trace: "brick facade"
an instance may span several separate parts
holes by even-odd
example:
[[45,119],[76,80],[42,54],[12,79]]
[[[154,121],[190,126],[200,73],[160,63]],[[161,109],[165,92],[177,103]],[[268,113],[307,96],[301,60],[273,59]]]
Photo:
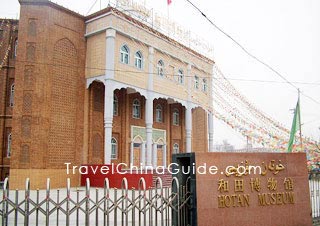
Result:
[[1,181],[9,174],[10,158],[10,154],[7,152],[11,149],[10,144],[9,137],[12,132],[12,114],[14,103],[14,93],[15,79],[16,51],[16,47],[18,32],[18,20],[10,20],[0,19],[0,62],[1,66],[0,73],[0,151],[1,155],[0,170]]
[[[66,177],[72,177],[72,185],[79,185],[79,175],[66,175],[65,163],[69,162],[77,166],[84,164],[103,164],[105,153],[105,112],[110,106],[106,105],[105,92],[110,87],[105,87],[103,78],[105,72],[108,48],[105,33],[98,30],[111,23],[116,31],[114,57],[114,81],[122,85],[112,90],[113,94],[117,101],[117,108],[113,116],[112,129],[112,136],[116,142],[118,151],[112,162],[117,163],[123,162],[129,164],[133,139],[132,128],[146,128],[146,104],[150,67],[156,73],[158,60],[164,60],[166,77],[153,76],[153,92],[160,95],[153,99],[153,130],[165,131],[165,139],[159,141],[157,155],[159,165],[163,160],[162,145],[167,145],[166,163],[170,162],[174,144],[178,144],[180,153],[186,150],[186,104],[191,96],[196,95],[198,100],[210,104],[210,93],[192,89],[193,95],[186,93],[187,87],[193,87],[191,75],[197,74],[200,78],[210,76],[214,62],[177,43],[166,40],[165,36],[157,34],[151,29],[145,27],[112,8],[108,8],[90,16],[85,17],[46,0],[20,0],[21,8],[18,34],[14,32],[1,38],[8,44],[10,37],[19,39],[18,56],[9,58],[7,64],[1,71],[0,84],[1,88],[0,97],[0,145],[2,157],[1,180],[7,175],[10,167],[10,188],[23,188],[25,178],[29,177],[35,182],[30,184],[34,188],[44,188],[46,178],[51,177],[53,187],[64,186]],[[192,149],[197,152],[208,151],[207,112],[200,106],[192,109]],[[130,47],[130,61],[128,65],[121,63],[119,50],[124,43]],[[178,69],[182,69],[187,76],[189,62],[193,62],[190,73],[183,84],[177,84],[175,75]],[[135,68],[134,53],[141,50],[143,60],[141,69]],[[140,102],[140,117],[135,119],[132,115],[134,99]],[[6,158],[7,135],[12,132],[11,158]],[[14,82],[14,108],[10,107],[10,87]],[[159,104],[162,110],[162,122],[157,121],[156,109]],[[173,114],[176,109],[179,113],[179,124],[173,125]],[[150,53],[148,45],[154,43],[153,62],[149,62]],[[4,54],[1,47],[0,60]],[[101,16],[108,12],[109,16]],[[17,24],[18,20],[11,23]]]

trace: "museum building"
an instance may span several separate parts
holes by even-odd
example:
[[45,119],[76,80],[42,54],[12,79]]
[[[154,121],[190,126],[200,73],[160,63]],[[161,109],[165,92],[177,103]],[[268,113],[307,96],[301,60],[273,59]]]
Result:
[[20,20],[10,20],[10,26],[1,26],[0,35],[4,46],[11,46],[6,53],[6,48],[1,48],[0,55],[4,62],[0,71],[1,119],[1,150],[2,154],[1,179],[9,175],[11,188],[23,188],[25,183],[25,178],[30,178],[32,188],[44,188],[46,179],[50,177],[52,188],[65,186],[66,178],[70,177],[73,186],[79,186],[79,174],[67,175],[65,163],[70,163],[75,166],[86,164],[99,164],[124,163],[141,167],[148,166],[167,166],[171,161],[172,153],[193,152],[206,152],[213,149],[213,116],[208,109],[212,109],[212,77],[214,61],[163,34],[150,26],[114,7],[108,7],[88,16],[83,16],[47,0],[20,0]]

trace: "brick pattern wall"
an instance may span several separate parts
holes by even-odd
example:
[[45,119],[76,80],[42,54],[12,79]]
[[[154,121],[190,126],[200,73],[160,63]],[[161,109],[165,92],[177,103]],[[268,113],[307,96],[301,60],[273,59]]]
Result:
[[[54,47],[53,66],[51,98],[51,110],[50,125],[48,146],[49,156],[48,154],[49,164],[56,165],[60,165],[66,162],[75,162],[75,156],[76,128],[77,94],[77,84],[78,80],[76,67],[77,63],[77,55],[75,47],[68,39],[64,38],[57,42]],[[69,67],[60,67],[62,63],[70,65]]]
[[90,86],[90,108],[89,112],[90,116],[89,131],[90,129],[89,142],[89,163],[94,164],[103,164],[104,154],[104,93],[105,89],[104,88],[104,84],[95,82]]
[[207,124],[208,126],[207,119],[207,115],[206,111],[199,107],[192,110],[192,151],[195,152],[207,152],[208,150],[208,135]]
[[[28,168],[28,175],[36,180],[35,174],[39,179],[51,176],[57,178],[58,169],[62,172],[65,167],[64,162],[71,162],[79,166],[83,153],[83,110],[85,82],[84,76],[85,72],[85,41],[83,37],[85,26],[83,18],[53,5],[49,1],[39,5],[34,1],[20,1],[21,6],[19,26],[19,43],[15,79],[16,77],[15,88],[16,88],[12,127],[13,137],[10,176],[10,185],[19,187],[25,175],[24,171]],[[63,174],[58,176],[64,178]]]
[[[15,43],[18,34],[17,29],[18,21],[12,20],[0,19],[0,24],[3,24],[0,28],[0,41],[1,45],[0,52],[0,64],[2,63],[3,67],[0,70],[0,165],[3,167],[0,167],[0,180],[4,180],[4,179],[9,173],[10,157],[9,159],[7,155],[8,143],[8,136],[12,131],[12,110],[13,106],[10,106],[11,87],[15,82],[15,65],[16,61],[14,52],[15,48]],[[9,52],[8,56],[5,61],[6,50],[10,47],[11,49]],[[13,29],[16,27],[16,30]]]

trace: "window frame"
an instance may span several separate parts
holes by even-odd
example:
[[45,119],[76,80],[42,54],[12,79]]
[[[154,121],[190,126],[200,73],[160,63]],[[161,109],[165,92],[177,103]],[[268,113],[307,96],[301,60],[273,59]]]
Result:
[[119,104],[117,103],[119,103],[118,98],[115,94],[113,100],[113,116],[118,116],[119,115],[118,108]]
[[161,104],[157,104],[156,107],[156,122],[161,123],[163,122],[163,108]]
[[208,79],[204,78],[202,80],[202,90],[203,92],[207,92],[208,90],[208,85],[207,80]]
[[180,115],[179,117],[180,113],[179,111],[176,107],[173,111],[173,115],[172,113],[173,117],[173,125],[178,126],[180,125]]
[[[129,47],[125,44],[121,46],[120,49],[120,61],[121,63],[129,65],[130,63],[130,51]],[[126,60],[126,58],[127,59],[127,63]],[[122,49],[124,48],[125,50]],[[127,55],[127,58],[126,57]]]
[[183,84],[184,84],[184,73],[182,69],[179,69],[178,72],[178,78],[177,79],[178,83]]
[[135,58],[134,56],[135,60],[135,67],[138,69],[142,70],[143,68],[143,55],[141,51],[140,50],[135,53]]
[[12,133],[10,132],[7,137],[7,144],[6,157],[9,158],[11,157],[11,152],[12,138]]
[[117,141],[113,136],[111,139],[111,160],[119,159],[118,158],[118,145]]
[[132,105],[132,117],[136,119],[141,119],[141,104],[140,100],[136,98],[136,99],[133,100]]
[[157,72],[158,76],[163,77],[164,77],[164,62],[161,60],[159,60],[157,64]]
[[13,107],[14,105],[14,101],[15,87],[15,83],[12,83],[10,87],[10,91],[9,102],[9,107]]
[[179,144],[178,143],[174,143],[173,146],[173,152],[172,150],[173,154],[176,154],[180,152],[179,148]]
[[18,38],[16,38],[14,44],[13,58],[16,58],[17,56],[18,41]]
[[195,75],[194,78],[194,89],[198,90],[199,88],[199,82],[200,84],[199,80],[199,76]]

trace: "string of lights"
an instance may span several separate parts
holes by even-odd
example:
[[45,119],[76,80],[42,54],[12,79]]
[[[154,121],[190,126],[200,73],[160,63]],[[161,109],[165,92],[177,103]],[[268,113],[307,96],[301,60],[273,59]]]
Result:
[[[297,91],[302,90],[290,81],[283,75],[278,71],[275,69],[270,65],[253,54],[249,51],[242,45],[230,35],[221,28],[218,26],[210,19],[204,14],[202,10],[189,0],[186,0],[189,4],[199,12],[207,21],[219,31],[223,34],[238,46],[244,52],[250,57],[258,62],[263,65],[271,71],[276,75],[281,78],[284,82],[295,88]],[[312,97],[306,94],[302,91],[300,91],[301,95],[302,95],[309,99],[315,103],[319,105],[320,105],[320,102],[316,100]]]

